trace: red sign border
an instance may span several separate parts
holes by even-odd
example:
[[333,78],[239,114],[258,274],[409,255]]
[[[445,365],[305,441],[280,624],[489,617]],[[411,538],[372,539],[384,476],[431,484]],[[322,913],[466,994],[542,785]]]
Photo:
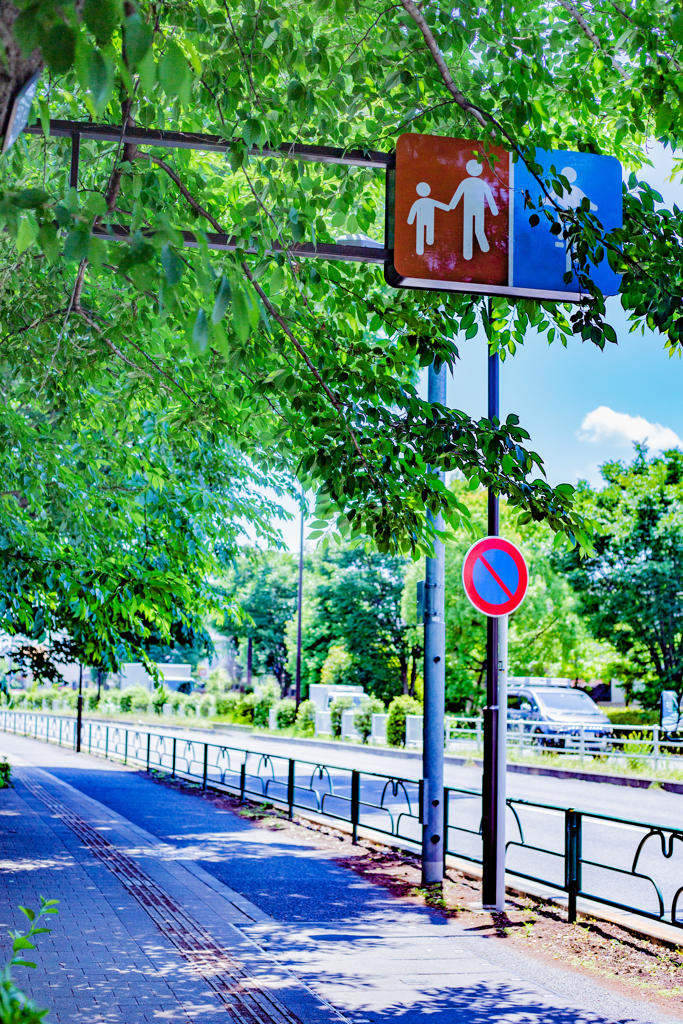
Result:
[[[476,541],[467,552],[463,562],[462,575],[463,586],[467,597],[477,611],[493,618],[499,618],[511,614],[520,607],[526,595],[528,587],[528,568],[523,555],[519,548],[505,538],[489,536]],[[503,550],[510,554],[517,566],[519,573],[519,582],[516,592],[505,605],[491,604],[485,601],[477,594],[472,581],[472,575],[474,564],[482,551],[494,549]]]

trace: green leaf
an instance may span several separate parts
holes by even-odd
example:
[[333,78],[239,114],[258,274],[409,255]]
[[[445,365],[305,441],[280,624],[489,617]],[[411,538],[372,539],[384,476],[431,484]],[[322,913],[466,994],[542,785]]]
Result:
[[232,305],[232,318],[235,331],[239,340],[245,343],[248,338],[250,333],[250,324],[249,307],[246,296],[240,287],[234,290]]
[[122,19],[123,13],[121,0],[85,0],[82,13],[84,22],[101,45],[108,43]]
[[16,240],[17,253],[21,254],[29,248],[38,237],[39,229],[38,225],[34,217],[30,214],[27,214],[20,219]]
[[98,115],[104,111],[111,100],[114,84],[114,66],[111,58],[100,50],[93,50],[89,58],[87,76],[87,86],[90,92],[94,109]]
[[278,294],[285,287],[285,276],[283,268],[279,265],[276,265],[270,279],[270,294],[273,295]]
[[192,337],[193,345],[198,352],[202,353],[207,349],[209,337],[208,330],[208,323],[205,311],[201,307],[197,313],[193,328]]
[[139,63],[137,69],[139,77],[140,85],[144,94],[148,96],[152,93],[157,79],[157,68],[153,53],[153,49],[150,47],[145,55]]
[[152,28],[148,25],[139,13],[134,13],[124,20],[124,43],[126,57],[131,70],[135,71],[148,52],[152,44],[153,36]]
[[671,37],[678,43],[683,43],[683,12],[679,11],[674,17],[671,24]]
[[13,946],[13,951],[16,952],[23,950],[30,949],[36,949],[35,945],[25,936],[19,936],[14,939]]
[[214,304],[211,316],[211,322],[216,325],[221,321],[226,311],[231,299],[231,288],[230,283],[227,277],[223,275]]
[[23,56],[27,57],[37,48],[41,46],[44,40],[44,32],[40,10],[40,4],[33,4],[20,13],[12,25],[12,31],[22,50]]
[[259,144],[262,132],[261,125],[255,118],[248,118],[242,126],[242,136],[247,146],[252,147]]
[[76,33],[72,27],[62,22],[58,22],[49,30],[42,46],[42,53],[51,70],[56,74],[64,74],[73,65],[74,61],[76,42]]
[[64,244],[64,257],[69,260],[74,260],[79,262],[87,256],[88,252],[88,246],[90,235],[89,231],[80,228],[69,231]]
[[656,118],[656,131],[660,134],[666,132],[670,127],[674,118],[674,112],[672,106],[668,103],[662,103],[657,111]]
[[167,283],[171,286],[179,284],[183,274],[184,268],[184,264],[182,259],[175,249],[166,243],[162,246],[161,255],[161,262]]
[[159,63],[158,70],[158,78],[167,96],[171,99],[178,98],[184,106],[189,104],[192,79],[188,61],[177,43],[170,42]]
[[18,908],[32,923],[35,919],[35,912],[30,908],[25,907],[21,905],[18,905]]
[[53,224],[43,224],[40,228],[36,240],[39,246],[50,264],[53,265],[57,262],[60,252],[60,243],[57,234],[57,227]]
[[15,959],[13,958],[11,962],[13,966],[19,966],[31,968],[36,969],[36,963],[28,961],[21,959]]
[[105,198],[102,194],[95,192],[88,193],[88,195],[83,208],[86,213],[91,216],[105,216],[108,212]]

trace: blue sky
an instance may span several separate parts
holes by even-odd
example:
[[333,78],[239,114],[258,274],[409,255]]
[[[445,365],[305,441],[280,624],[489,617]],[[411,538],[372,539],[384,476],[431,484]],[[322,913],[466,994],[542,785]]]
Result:
[[[567,348],[531,334],[513,358],[508,357],[501,367],[501,415],[516,411],[532,438],[529,446],[543,458],[549,483],[575,482],[582,477],[599,486],[599,465],[607,460],[632,458],[634,440],[646,440],[653,452],[664,447],[683,446],[683,360],[666,354],[663,337],[650,331],[629,333],[629,325],[618,298],[608,300],[608,318],[618,334],[618,345],[608,344],[602,352],[592,344],[572,338]],[[476,417],[486,415],[487,350],[482,336],[459,343],[460,358],[453,376],[448,380],[448,404]],[[671,156],[655,143],[649,154],[656,167],[644,169],[638,174],[659,190],[668,206],[675,202],[683,208],[683,186],[667,182],[672,166]],[[299,524],[282,524],[283,536],[291,550],[299,549]]]

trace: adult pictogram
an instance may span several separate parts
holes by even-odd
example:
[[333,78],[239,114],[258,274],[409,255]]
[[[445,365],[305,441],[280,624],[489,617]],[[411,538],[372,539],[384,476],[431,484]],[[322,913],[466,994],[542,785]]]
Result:
[[488,616],[497,618],[511,614],[518,608],[524,599],[528,585],[528,570],[522,553],[515,545],[501,537],[489,536],[475,543],[468,552],[463,563],[463,585],[469,599],[477,610]]

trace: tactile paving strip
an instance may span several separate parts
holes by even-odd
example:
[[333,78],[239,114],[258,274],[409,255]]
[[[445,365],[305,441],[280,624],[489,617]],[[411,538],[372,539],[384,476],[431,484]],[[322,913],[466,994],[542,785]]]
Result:
[[300,1019],[274,997],[261,989],[257,981],[246,972],[242,965],[215,941],[208,931],[188,914],[150,877],[130,858],[105,838],[85,820],[22,771],[21,778],[26,787],[72,830],[92,853],[103,862],[148,914],[162,933],[173,945],[181,955],[218,995],[234,1020],[240,1024],[301,1024]]

